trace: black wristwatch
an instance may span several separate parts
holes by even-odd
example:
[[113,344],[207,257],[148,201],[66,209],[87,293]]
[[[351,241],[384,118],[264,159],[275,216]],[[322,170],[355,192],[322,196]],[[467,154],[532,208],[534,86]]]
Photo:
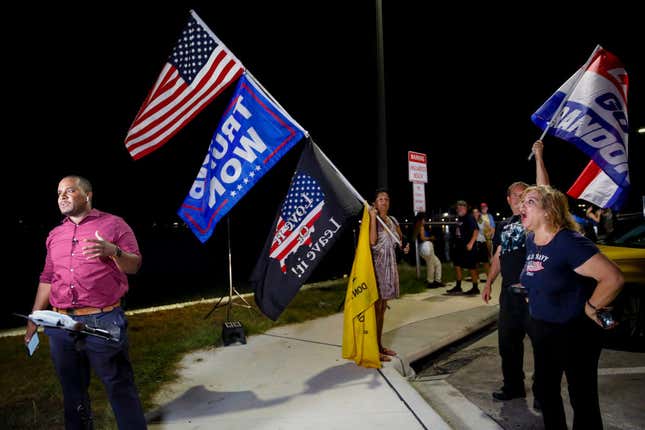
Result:
[[115,255],[118,259],[119,258],[122,256],[122,251],[120,247],[116,246]]

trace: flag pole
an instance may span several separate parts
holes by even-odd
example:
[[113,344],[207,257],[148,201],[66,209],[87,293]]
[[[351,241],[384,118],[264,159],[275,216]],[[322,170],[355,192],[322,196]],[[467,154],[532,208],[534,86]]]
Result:
[[[578,71],[576,74],[577,75],[570,87],[568,88],[565,96],[543,131],[539,139],[542,140],[545,136],[550,128],[554,125],[558,118],[565,104],[568,100],[572,92],[577,85],[579,81],[582,77],[595,55],[598,50],[602,48],[598,43],[593,51],[585,63]],[[530,155],[528,156],[528,160],[532,159],[535,154],[531,151]]]
[[[326,155],[312,140],[312,144],[314,144],[318,150],[325,159],[338,175],[341,180],[350,190],[355,196],[358,200],[371,207],[365,198],[364,199],[361,195],[345,177],[331,161]],[[403,246],[402,245],[401,241],[397,235],[392,232],[384,221],[377,215],[377,219],[386,230],[389,233],[399,246]]]

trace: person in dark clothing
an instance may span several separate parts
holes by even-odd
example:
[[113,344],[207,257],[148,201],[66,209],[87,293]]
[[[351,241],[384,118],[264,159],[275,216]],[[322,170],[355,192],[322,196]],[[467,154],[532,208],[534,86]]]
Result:
[[[519,215],[521,194],[529,185],[523,182],[515,182],[508,187],[506,200],[513,214],[510,218],[504,220],[497,225],[493,241],[494,252],[486,282],[482,292],[482,299],[488,304],[492,291],[492,285],[498,276],[502,274],[502,282],[499,299],[498,340],[502,366],[503,384],[501,389],[492,393],[494,399],[504,401],[526,396],[523,367],[524,347],[524,339],[526,335],[532,337],[528,308],[523,291],[520,287],[520,275],[526,259],[525,232]],[[533,145],[536,163],[536,180],[538,184],[548,184],[549,180],[543,159],[543,143],[538,140]],[[539,409],[539,401],[538,388],[534,381],[533,392],[537,400],[534,404],[535,409]]]
[[[477,258],[475,245],[479,230],[475,218],[468,211],[468,206],[465,201],[459,200],[456,204],[457,215],[458,215],[457,223],[454,227],[454,231],[452,245],[452,258],[456,273],[456,286],[446,291],[447,294],[453,294],[478,295],[480,292],[478,286]],[[461,287],[462,277],[462,268],[468,269],[471,275],[473,284],[472,288],[467,291],[463,292]]]
[[600,252],[593,242],[579,233],[579,227],[570,214],[566,196],[561,192],[548,186],[528,187],[523,193],[520,212],[523,225],[527,231],[526,246],[527,257],[520,279],[528,291],[530,316],[532,325],[536,375],[539,381],[543,420],[546,430],[559,430],[568,428],[561,396],[562,375],[566,375],[570,401],[574,412],[572,429],[597,430],[603,429],[598,392],[598,364],[602,343],[602,328],[609,329],[617,324],[607,317],[606,308],[617,297],[625,281],[619,267]]

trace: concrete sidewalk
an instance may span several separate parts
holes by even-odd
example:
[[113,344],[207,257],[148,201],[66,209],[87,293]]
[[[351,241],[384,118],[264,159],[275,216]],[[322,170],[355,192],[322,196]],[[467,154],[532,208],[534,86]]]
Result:
[[160,407],[147,414],[150,429],[392,429],[446,429],[450,428],[408,382],[407,377],[415,375],[409,364],[495,321],[498,310],[497,302],[485,306],[479,296],[448,296],[443,294],[450,286],[392,300],[385,317],[384,344],[399,353],[381,369],[364,369],[341,357],[343,313],[298,324],[275,328],[264,334],[247,338],[247,344],[205,349],[189,354],[182,359],[179,381],[162,388],[155,401]]

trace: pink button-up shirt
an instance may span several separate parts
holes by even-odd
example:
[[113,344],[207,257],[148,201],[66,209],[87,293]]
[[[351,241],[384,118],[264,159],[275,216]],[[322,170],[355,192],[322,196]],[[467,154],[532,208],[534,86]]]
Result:
[[107,257],[88,259],[83,255],[82,248],[91,244],[83,239],[94,239],[97,231],[102,238],[117,245],[124,251],[140,255],[139,249],[134,233],[122,218],[93,209],[78,225],[67,218],[50,232],[46,241],[47,253],[44,268],[40,277],[40,283],[51,283],[50,300],[51,305],[58,308],[105,307],[116,303],[128,290],[127,275],[120,270],[112,258]]

